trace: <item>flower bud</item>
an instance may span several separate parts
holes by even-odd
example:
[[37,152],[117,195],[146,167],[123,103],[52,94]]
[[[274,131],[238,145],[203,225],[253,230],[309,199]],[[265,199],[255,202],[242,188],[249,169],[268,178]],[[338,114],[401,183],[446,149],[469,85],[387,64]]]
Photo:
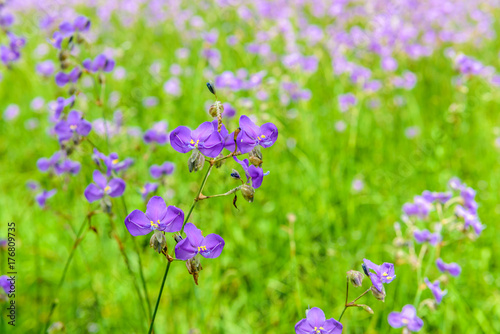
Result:
[[374,311],[367,305],[363,304],[359,304],[358,307],[362,308],[362,309],[371,314],[374,314]]
[[64,70],[68,69],[68,68],[71,64],[69,60],[63,60],[62,62],[61,60],[60,66],[62,70]]
[[363,262],[362,267],[363,271],[365,274],[365,275],[369,277],[369,272],[365,264]]
[[70,54],[68,50],[62,50],[59,54],[59,59],[61,62],[69,58]]
[[109,198],[110,197],[104,196],[106,197],[103,197],[100,203],[101,204],[101,208],[104,213],[110,214],[112,211],[112,204]]
[[350,281],[353,286],[355,287],[359,287],[363,284],[362,283],[364,277],[362,273],[358,271],[352,270],[351,270],[347,272],[347,277]]
[[178,234],[175,234],[173,237],[176,243],[178,243],[182,240],[183,240],[182,236]]
[[[224,164],[225,160],[219,160],[214,163],[214,166],[217,168],[219,168]],[[219,159],[223,158],[224,156],[221,152],[216,158],[216,160]]]
[[199,256],[195,256],[195,257],[186,261],[186,266],[188,270],[189,274],[193,275],[193,279],[194,279],[196,285],[198,285],[198,282],[199,272],[203,269],[201,265],[199,260]]
[[188,160],[188,167],[190,172],[195,171],[195,172],[201,169],[203,166],[205,159],[204,157],[199,150],[195,149],[192,154]]
[[105,77],[101,72],[98,76],[98,83],[101,84],[105,83]]
[[249,160],[251,164],[257,167],[261,167],[263,162],[262,160],[257,157],[253,156],[249,156]]
[[211,93],[215,95],[216,93],[215,86],[213,85],[209,82],[206,83],[207,87]]
[[150,247],[152,248],[159,253],[161,253],[166,246],[167,245],[166,240],[166,238],[164,234],[157,230],[156,229],[150,240]]
[[386,293],[384,287],[382,287],[382,291],[379,291],[376,287],[372,285],[371,287],[371,291],[374,296],[377,300],[382,300],[380,301],[384,302],[386,295]]
[[211,105],[209,109],[209,114],[214,118],[219,116],[223,113],[224,109],[224,108],[221,102],[220,101],[216,101],[215,104]]
[[259,159],[260,160],[264,159],[263,158],[261,151],[259,146],[255,146],[251,152],[249,153],[249,157],[255,157]]
[[232,171],[230,175],[233,178],[238,180],[242,180],[241,179],[240,175],[238,171],[234,169],[232,169]]
[[245,184],[241,186],[241,192],[245,200],[246,200],[251,203],[254,199],[254,190],[250,185],[246,184]]

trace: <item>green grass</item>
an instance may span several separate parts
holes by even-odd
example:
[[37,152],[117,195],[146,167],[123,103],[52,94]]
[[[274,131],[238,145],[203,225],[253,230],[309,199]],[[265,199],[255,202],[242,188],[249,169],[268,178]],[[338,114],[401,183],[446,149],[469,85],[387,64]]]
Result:
[[[458,176],[478,191],[479,215],[487,228],[477,241],[443,249],[447,262],[458,261],[464,272],[445,287],[450,291],[434,314],[424,307],[419,313],[426,323],[422,333],[500,333],[500,295],[498,226],[500,177],[499,153],[494,144],[500,116],[497,111],[500,93],[478,79],[471,78],[466,96],[450,84],[455,71],[441,52],[421,61],[400,60],[400,66],[416,73],[419,82],[413,91],[395,91],[384,80],[384,88],[376,94],[382,104],[375,111],[365,106],[370,97],[362,97],[357,112],[340,113],[337,106],[337,94],[357,91],[346,77],[333,76],[328,54],[316,49],[321,60],[318,72],[310,76],[267,65],[244,51],[244,46],[224,47],[225,36],[222,31],[217,45],[222,52],[223,70],[249,69],[250,74],[264,69],[278,81],[267,85],[271,99],[260,103],[251,91],[234,93],[220,89],[219,99],[236,104],[237,98],[248,97],[255,103],[251,111],[238,107],[238,114],[253,114],[262,122],[271,121],[279,127],[279,138],[274,147],[264,150],[264,169],[270,171],[251,205],[238,196],[238,210],[232,206],[232,196],[199,202],[190,219],[206,233],[219,233],[227,242],[221,257],[215,260],[203,259],[199,286],[195,286],[183,262],[172,263],[156,320],[156,333],[271,333],[290,333],[308,306],[322,308],[329,317],[339,318],[345,297],[345,271],[359,269],[364,257],[378,263],[395,261],[393,224],[399,219],[402,205],[424,190],[442,191],[451,176]],[[85,142],[70,156],[83,164],[79,176],[50,180],[36,169],[37,158],[49,156],[58,149],[57,140],[46,135],[47,113],[36,114],[29,109],[29,102],[38,95],[50,100],[67,93],[34,74],[34,48],[45,40],[43,35],[31,35],[20,62],[0,81],[0,111],[13,102],[21,107],[21,116],[11,122],[0,121],[0,216],[2,237],[6,234],[7,222],[16,221],[17,311],[17,332],[38,333],[47,318],[61,273],[72,246],[76,230],[90,208],[83,195],[94,168],[91,145]],[[185,44],[172,25],[150,31],[142,22],[132,29],[106,31],[91,51],[94,56],[107,45],[124,51],[116,63],[127,70],[127,80],[117,81],[108,76],[107,92],[120,91],[125,124],[149,128],[154,121],[168,120],[170,130],[180,125],[195,126],[209,119],[203,105],[212,98],[206,87],[205,62],[199,55],[202,45]],[[97,232],[89,231],[75,253],[52,320],[64,322],[68,333],[85,333],[94,322],[102,333],[145,333],[148,323],[141,310],[134,288],[104,213],[91,218]],[[151,181],[148,166],[168,160],[176,163],[176,172],[158,192],[163,196],[169,188],[176,192],[167,203],[188,211],[204,173],[190,174],[186,167],[188,155],[181,155],[168,146],[158,147],[152,154],[142,140],[126,136],[111,138],[108,151],[105,139],[91,132],[90,139],[105,153],[118,152],[122,158],[130,156],[137,161],[126,175],[127,185],[125,196],[128,210],[146,209],[137,190],[145,181]],[[409,265],[396,266],[397,280],[386,286],[387,298],[384,304],[369,296],[362,300],[374,309],[374,316],[352,308],[343,316],[344,333],[394,333],[386,321],[388,314],[415,300],[416,275]],[[151,301],[155,301],[167,261],[149,248],[149,236],[137,237]],[[179,63],[193,72],[181,78],[183,94],[180,98],[169,97],[161,90],[177,48],[184,46],[192,50],[189,59]],[[278,83],[288,78],[313,91],[312,99],[284,107],[279,104]],[[212,171],[204,194],[220,194],[238,185],[228,176],[236,164],[229,160],[222,168]],[[30,179],[39,180],[44,187],[59,189],[48,210],[40,210],[24,183]],[[125,211],[121,201],[114,199],[115,221],[138,278],[137,256],[123,222]],[[464,51],[496,67],[498,43],[493,41],[479,50],[464,45]],[[101,110],[95,106],[92,88],[85,88],[89,103],[79,100],[76,106],[91,120],[101,117]],[[153,78],[147,70],[154,60],[162,64],[161,80]],[[149,109],[142,107],[143,97],[159,96],[159,106]],[[407,139],[403,131],[409,126],[418,126],[422,133],[414,139]],[[350,189],[355,177],[362,177],[366,187],[358,194]],[[374,77],[389,81],[378,69],[378,59],[364,65],[374,69]],[[33,131],[25,130],[24,121],[36,117],[41,125]],[[224,12],[210,19],[215,27],[232,16]],[[334,123],[342,118],[349,125],[344,133],[335,132]],[[451,114],[448,107],[459,102],[464,112]],[[407,104],[399,107],[393,102],[396,95],[403,96]],[[234,130],[237,120],[230,120],[227,126]],[[294,224],[289,223],[288,214],[297,216]],[[431,298],[430,290],[424,290],[422,298]],[[295,109],[297,117],[290,117],[289,109]],[[112,110],[106,108],[106,118],[111,118]],[[253,29],[242,24],[241,31]],[[2,254],[4,272],[6,253]],[[57,59],[52,48],[50,58]],[[439,276],[433,267],[431,276]],[[170,250],[174,243],[168,236]]]

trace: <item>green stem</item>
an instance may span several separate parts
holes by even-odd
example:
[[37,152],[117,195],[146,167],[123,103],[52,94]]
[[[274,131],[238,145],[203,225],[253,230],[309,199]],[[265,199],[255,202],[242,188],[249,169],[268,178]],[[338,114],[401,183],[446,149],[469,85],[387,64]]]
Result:
[[[203,189],[206,183],[211,170],[213,168],[213,164],[211,164],[207,171],[203,179],[197,195],[194,200],[186,216],[181,229],[180,233],[182,233],[185,225],[190,217],[199,199]],[[159,305],[167,276],[172,262],[169,260],[165,271],[160,289],[156,303],[151,322],[148,334],[151,334],[153,330],[153,327],[156,315]]]
[[52,316],[56,307],[58,303],[57,297],[59,293],[59,291],[65,280],[66,275],[70,264],[74,255],[78,245],[83,239],[82,233],[83,233],[87,219],[88,219],[90,223],[90,215],[86,215],[79,229],[75,240],[71,250],[68,258],[65,264],[62,275],[56,288],[55,297],[51,305],[51,307],[44,329],[43,333],[46,333]]

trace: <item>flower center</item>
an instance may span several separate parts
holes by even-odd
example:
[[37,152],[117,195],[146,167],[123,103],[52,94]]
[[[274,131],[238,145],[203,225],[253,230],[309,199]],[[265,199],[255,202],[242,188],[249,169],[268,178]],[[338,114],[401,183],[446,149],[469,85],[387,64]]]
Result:
[[110,186],[108,185],[104,188],[104,192],[107,193],[110,191]]
[[408,320],[405,318],[402,319],[403,324],[408,324]]
[[78,125],[70,125],[70,129],[74,131],[75,129],[76,131],[77,126]]
[[151,220],[150,222],[152,230],[153,229],[157,229],[159,226],[160,222],[161,221],[157,220],[157,223],[156,223]]
[[266,138],[266,136],[264,135],[262,135],[256,138],[260,141],[261,141],[261,140]]
[[318,329],[318,327],[314,327],[314,332],[317,334],[321,334],[324,329],[323,327],[319,327]]
[[191,139],[190,144],[193,145],[197,148],[198,148],[199,141],[198,139],[195,143],[193,139]]
[[119,160],[118,159],[114,159],[113,161],[112,159],[112,164],[117,164]]
[[207,247],[205,246],[199,246],[198,248],[198,252],[202,251],[206,251],[207,249]]
[[390,280],[394,277],[391,276],[387,276],[389,275],[386,273],[384,273],[381,275],[385,277],[389,280]]

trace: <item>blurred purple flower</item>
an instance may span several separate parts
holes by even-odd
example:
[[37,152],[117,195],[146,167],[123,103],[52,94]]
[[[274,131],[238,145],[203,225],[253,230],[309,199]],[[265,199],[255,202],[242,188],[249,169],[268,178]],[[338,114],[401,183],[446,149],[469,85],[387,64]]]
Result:
[[424,197],[420,196],[415,196],[414,198],[414,202],[412,203],[406,203],[403,205],[403,209],[404,213],[408,216],[416,216],[421,219],[425,219],[428,216],[432,206]]
[[264,173],[262,169],[262,168],[251,165],[250,164],[248,159],[244,159],[243,161],[240,160],[235,157],[233,157],[234,160],[241,165],[244,170],[247,179],[246,183],[249,183],[250,179],[252,182],[252,186],[255,190],[256,189],[260,187],[263,181],[263,177],[269,175],[270,172],[268,172]]
[[432,233],[428,230],[427,229],[423,230],[418,230],[418,229],[414,231],[414,237],[418,244],[428,242],[432,245],[435,246],[441,241],[441,236],[438,232],[434,233]]
[[206,258],[217,258],[221,253],[225,245],[223,238],[216,234],[209,234],[205,237],[203,237],[202,233],[193,223],[186,223],[184,230],[186,234],[186,238],[180,241],[175,247],[175,255],[177,259],[184,260],[189,260],[199,254]]
[[452,196],[452,192],[431,192],[427,190],[422,193],[422,197],[427,201],[430,203],[438,201],[439,202],[443,204],[450,200]]
[[339,95],[338,99],[339,107],[341,112],[345,112],[349,110],[349,109],[357,104],[357,98],[351,93],[346,93],[348,94]]
[[103,54],[100,54],[95,57],[93,61],[90,59],[85,59],[82,64],[84,68],[88,70],[90,72],[96,72],[101,71],[106,72],[110,72],[114,69],[115,65],[115,61],[112,59]]
[[156,183],[145,183],[144,187],[141,188],[141,195],[143,200],[146,200],[149,195],[150,194],[156,191],[158,187],[158,184]]
[[42,76],[47,77],[51,76],[54,72],[55,68],[54,62],[51,60],[47,60],[42,62],[41,62],[36,65],[36,72]]
[[180,80],[176,77],[172,77],[164,83],[163,88],[163,89],[167,94],[178,97],[182,94]]
[[108,195],[111,197],[120,197],[124,193],[126,186],[125,182],[119,178],[113,178],[108,182],[107,178],[98,170],[94,170],[93,175],[93,179],[95,183],[92,183],[88,185],[84,192],[84,194],[88,202],[91,203],[102,198],[106,195]]
[[19,106],[16,104],[9,104],[5,110],[3,116],[6,121],[10,121],[15,119],[19,116],[20,110]]
[[117,153],[113,152],[108,156],[100,152],[94,147],[93,157],[98,166],[100,166],[99,160],[102,160],[107,169],[106,174],[109,178],[114,170],[116,173],[127,170],[135,161],[131,158],[127,158],[122,161],[119,161],[119,157]]
[[175,166],[173,163],[166,161],[168,162],[165,162],[161,165],[152,165],[150,168],[150,173],[153,178],[157,179],[163,176],[170,175],[173,173]]
[[9,279],[8,281],[9,277],[7,275],[3,275],[1,276],[0,277],[0,286],[6,295],[9,295],[11,291],[11,285]]
[[440,258],[439,257],[436,261],[436,265],[440,272],[447,272],[451,275],[456,277],[460,275],[461,271],[461,267],[456,263],[451,263],[447,264]]
[[55,76],[55,81],[58,86],[62,87],[69,83],[76,83],[79,79],[80,78],[82,73],[80,69],[76,66],[72,71],[68,73],[62,72],[58,72]]
[[88,135],[92,128],[91,123],[84,119],[81,112],[73,110],[68,114],[67,120],[61,120],[57,123],[55,127],[55,131],[59,138],[60,142],[67,140],[75,136],[75,135],[86,136]]
[[437,280],[432,283],[429,281],[427,277],[425,277],[424,280],[429,289],[430,289],[436,300],[437,304],[441,304],[439,303],[441,302],[443,297],[447,294],[447,290],[444,290],[444,291],[440,289],[440,284],[439,280]]
[[418,332],[423,326],[423,321],[421,318],[417,317],[416,310],[414,306],[410,304],[403,306],[402,312],[391,312],[388,317],[388,322],[392,328],[396,328],[407,327],[409,331]]
[[54,189],[49,191],[43,190],[41,193],[37,194],[35,198],[38,204],[41,208],[44,208],[47,200],[48,199],[54,195],[57,191]]
[[155,123],[152,128],[146,131],[143,136],[145,143],[149,144],[155,142],[161,145],[162,145],[168,142],[167,123],[163,121],[162,121]]

